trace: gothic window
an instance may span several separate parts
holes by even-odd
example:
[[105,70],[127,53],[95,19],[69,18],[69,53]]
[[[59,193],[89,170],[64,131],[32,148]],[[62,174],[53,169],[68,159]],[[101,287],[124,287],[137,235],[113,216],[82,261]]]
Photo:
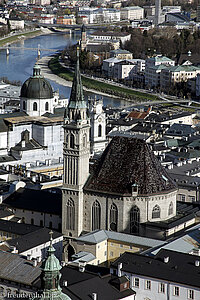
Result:
[[174,203],[170,202],[168,211],[168,215],[174,214],[173,213],[173,204]]
[[26,110],[26,103],[27,102],[23,101],[23,110]]
[[48,111],[49,109],[49,103],[47,101],[45,104],[45,110]]
[[32,217],[31,221],[31,225],[34,225],[34,219]]
[[83,139],[83,147],[86,147],[87,138],[86,134],[84,134]]
[[74,142],[75,139],[73,134],[70,134],[70,148],[74,148],[75,140]]
[[98,137],[101,137],[102,135],[102,128],[101,124],[99,124],[98,129]]
[[52,221],[50,221],[49,224],[49,228],[52,229]]
[[40,220],[40,227],[43,227],[43,220]]
[[75,228],[75,209],[74,202],[71,198],[69,199],[68,199],[66,207],[66,229],[70,230],[74,230]]
[[118,210],[116,205],[114,204],[112,204],[110,208],[110,230],[115,231],[117,231],[117,227],[118,215]]
[[130,233],[139,233],[139,229],[140,217],[140,211],[138,207],[137,206],[133,206],[130,212]]
[[37,111],[37,103],[35,101],[33,104],[33,111]]
[[100,229],[101,225],[100,227],[101,223],[101,208],[99,202],[97,200],[93,203],[92,208],[92,230]]
[[156,218],[160,218],[160,207],[157,205],[155,205],[152,211],[152,219]]

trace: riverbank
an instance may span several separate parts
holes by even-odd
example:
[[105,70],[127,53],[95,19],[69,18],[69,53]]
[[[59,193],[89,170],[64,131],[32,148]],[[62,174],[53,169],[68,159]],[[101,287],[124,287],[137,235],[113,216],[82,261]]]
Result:
[[40,29],[36,30],[34,30],[26,32],[23,32],[18,34],[10,35],[0,39],[0,47],[10,44],[11,44],[20,40],[23,40],[28,38],[32,38],[43,34],[47,34],[51,32],[47,32]]
[[[54,73],[49,67],[49,62],[51,61],[52,57],[47,56],[49,57],[43,57],[39,60],[36,63],[40,65],[42,74],[45,78],[55,82],[56,83],[60,85],[68,87],[72,87],[73,73],[71,73],[71,76],[63,76],[63,77],[56,74],[56,69],[54,69]],[[95,91],[94,88],[86,88],[85,86],[83,87],[85,91],[93,93],[96,93],[96,89]],[[113,98],[119,99],[118,98],[118,97],[114,95],[109,95],[105,93],[101,92],[99,92],[99,95],[106,96],[110,96]]]
[[[122,99],[130,101],[142,102],[143,101],[158,101],[158,97],[154,95],[149,95],[149,94],[138,91],[128,88],[121,87],[114,84],[105,83],[98,80],[91,79],[82,75],[82,80],[83,86],[87,88],[89,90],[94,90],[97,92],[116,97]],[[69,82],[73,80],[73,73],[72,71],[68,69],[63,67],[59,62],[59,58],[58,57],[54,57],[49,61],[48,65],[51,71],[55,74],[63,79],[67,80]]]

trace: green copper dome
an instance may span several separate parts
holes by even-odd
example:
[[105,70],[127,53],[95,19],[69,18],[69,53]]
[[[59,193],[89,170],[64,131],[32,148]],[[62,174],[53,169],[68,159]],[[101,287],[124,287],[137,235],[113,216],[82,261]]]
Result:
[[61,266],[58,259],[55,256],[55,249],[52,244],[53,238],[53,233],[51,230],[50,234],[51,238],[50,239],[50,246],[48,249],[48,254],[41,267],[42,270],[41,277],[42,286],[38,296],[31,298],[31,300],[70,300],[72,299],[62,292],[62,290],[60,286],[60,281],[61,275],[60,271],[62,267]]
[[43,270],[46,271],[57,271],[61,270],[62,267],[61,266],[59,261],[54,254],[55,253],[55,249],[52,245],[52,243],[48,249],[48,256],[42,267]]
[[39,66],[39,65],[36,64],[33,69],[33,76],[26,80],[22,86],[21,91],[21,95],[19,96],[32,99],[49,99],[53,98],[53,91],[51,86],[49,82],[42,76],[41,75],[41,70]]

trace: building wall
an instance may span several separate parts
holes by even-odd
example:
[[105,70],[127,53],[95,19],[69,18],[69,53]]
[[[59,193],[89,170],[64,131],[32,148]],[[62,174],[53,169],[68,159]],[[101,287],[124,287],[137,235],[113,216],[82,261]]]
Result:
[[[25,256],[30,255],[30,259],[37,259],[40,261],[42,261],[47,255],[47,249],[48,249],[50,245],[50,241],[47,242],[39,245],[37,247],[31,248],[25,251],[18,253]],[[57,258],[61,261],[62,257],[63,241],[63,236],[52,240],[53,246],[54,247],[56,251],[55,254]]]
[[[136,300],[145,300],[149,299],[156,300],[175,300],[179,299],[184,300],[193,299],[188,297],[189,290],[193,290],[194,292],[194,299],[199,299],[200,295],[200,289],[187,286],[172,282],[172,281],[168,282],[168,281],[158,279],[151,277],[144,276],[138,275],[133,272],[132,274],[125,272],[122,271],[122,276],[127,275],[130,281],[130,286],[136,293]],[[175,296],[174,294],[174,290],[175,286],[179,288],[179,295],[181,296]],[[160,290],[160,284],[163,283],[165,288],[165,292],[163,294]],[[139,278],[139,287],[136,287],[134,283],[135,278]],[[146,286],[146,282],[147,280],[151,282],[151,289],[147,289]]]
[[[163,194],[149,197],[114,197],[95,194],[90,194],[84,195],[84,207],[83,214],[84,218],[83,229],[86,231],[92,231],[92,207],[93,203],[97,200],[99,202],[101,210],[101,225],[99,229],[110,230],[110,208],[113,203],[117,206],[118,212],[118,218],[117,231],[122,232],[130,233],[130,211],[135,205],[139,208],[140,212],[140,224],[149,221],[163,221],[171,218],[176,215],[176,191],[167,194]],[[152,218],[152,209],[157,205],[159,205],[161,211],[160,218]],[[173,213],[170,215],[168,215],[169,206],[172,201],[173,205]]]
[[51,221],[52,223],[52,228],[59,230],[61,230],[61,216],[56,215],[52,214],[45,213],[21,209],[16,208],[15,211],[15,216],[20,218],[23,219],[25,224],[30,224],[37,225],[43,227],[51,227],[50,224]]

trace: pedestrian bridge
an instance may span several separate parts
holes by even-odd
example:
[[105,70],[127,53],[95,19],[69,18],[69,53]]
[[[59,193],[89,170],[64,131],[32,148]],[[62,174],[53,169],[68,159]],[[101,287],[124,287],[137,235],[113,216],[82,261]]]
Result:
[[11,46],[2,46],[4,47],[0,47],[0,50],[5,50],[9,49],[10,50],[14,49],[17,50],[15,49],[24,50],[30,50],[41,51],[39,52],[43,51],[56,52],[61,50],[57,49],[53,49],[39,48],[40,47],[34,48],[27,47]]

